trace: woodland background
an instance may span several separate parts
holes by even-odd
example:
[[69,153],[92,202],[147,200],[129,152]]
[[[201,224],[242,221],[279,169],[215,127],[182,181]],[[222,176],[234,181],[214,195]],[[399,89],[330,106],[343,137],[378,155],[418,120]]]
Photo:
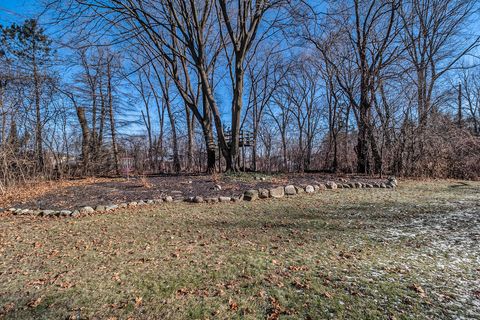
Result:
[[[119,175],[129,158],[136,174],[239,171],[359,173],[363,174],[476,179],[480,176],[480,27],[478,1],[414,0],[336,1],[230,0],[52,0],[43,2],[36,17],[0,26],[0,186],[2,191],[27,181],[76,177]],[[252,146],[242,147],[242,139],[248,132]]]

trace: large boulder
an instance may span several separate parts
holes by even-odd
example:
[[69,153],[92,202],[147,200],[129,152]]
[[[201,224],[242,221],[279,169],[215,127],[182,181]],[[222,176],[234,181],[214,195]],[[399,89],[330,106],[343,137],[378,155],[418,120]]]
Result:
[[305,188],[305,192],[308,193],[314,193],[315,191],[314,187],[311,185],[307,185]]
[[285,195],[292,196],[290,195],[295,195],[297,194],[297,190],[296,190],[295,186],[291,185],[286,185],[284,189]]
[[273,198],[280,198],[284,197],[285,193],[285,192],[284,188],[280,186],[281,187],[271,188],[269,191],[270,196]]
[[254,201],[258,199],[259,197],[259,192],[256,190],[253,189],[245,191],[243,199],[246,201]]

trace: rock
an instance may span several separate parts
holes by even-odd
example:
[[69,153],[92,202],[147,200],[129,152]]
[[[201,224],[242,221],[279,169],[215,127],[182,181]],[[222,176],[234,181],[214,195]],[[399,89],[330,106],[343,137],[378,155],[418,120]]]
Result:
[[310,185],[307,185],[305,188],[305,192],[308,193],[314,193],[315,191],[314,187]]
[[291,185],[287,185],[286,187],[285,185],[284,191],[285,195],[292,196],[290,195],[295,195],[297,194],[297,190],[296,190],[295,186]]
[[102,212],[106,210],[106,207],[102,205],[98,205],[97,207],[96,205],[95,211],[100,212]]
[[320,186],[318,185],[313,185],[313,187],[315,191],[316,192],[320,191]]
[[128,204],[126,203],[121,203],[120,205],[119,203],[119,208],[127,208],[128,206]]
[[170,196],[166,196],[164,199],[164,201],[168,203],[173,202],[173,198]]
[[356,188],[356,184],[352,182],[351,181],[348,185],[351,187],[349,188]]
[[12,212],[12,213],[16,211],[18,209],[16,208],[12,208],[14,207],[10,208],[9,209],[8,211]]
[[393,176],[388,178],[387,187],[389,184],[392,188],[396,188],[398,186],[398,182],[396,178]]
[[363,185],[359,182],[355,182],[354,185],[355,188],[361,188],[362,186]]
[[243,193],[242,195],[236,196],[232,196],[231,199],[233,202],[238,202],[243,201],[244,197]]
[[279,186],[281,187],[271,188],[269,191],[269,193],[270,197],[275,198],[280,198],[284,197],[285,193],[284,187]]
[[221,202],[229,202],[231,201],[231,197],[221,196],[217,199]]
[[93,213],[95,211],[92,207],[86,206],[80,209],[80,213],[85,214]]
[[217,185],[214,186],[214,190],[217,191],[223,190],[222,189],[222,187],[221,186],[217,184]]
[[135,201],[130,202],[128,203],[128,207],[135,207],[139,204]]
[[349,184],[344,183],[343,186],[344,189],[350,189],[351,188]]
[[253,189],[245,191],[243,199],[246,201],[254,201],[258,199],[259,197],[259,192],[256,190]]
[[347,183],[349,181],[343,178],[340,178],[339,181],[343,183]]
[[69,210],[61,210],[60,212],[60,216],[66,217],[71,215],[72,212]]
[[366,183],[365,187],[368,188],[373,188],[373,185],[372,184]]
[[20,211],[21,216],[22,215],[26,215],[30,213],[30,210],[28,209],[24,209]]
[[71,217],[75,217],[74,218],[79,216],[80,215],[80,211],[79,210],[75,210],[71,213]]
[[[53,216],[55,213],[55,211],[53,210],[42,210],[41,215],[44,216]],[[92,207],[91,209],[93,210]],[[90,208],[89,206],[88,208]]]
[[199,196],[195,196],[193,200],[194,203],[203,203],[204,201],[203,197]]
[[115,210],[120,206],[116,205],[108,205],[110,206],[106,206],[105,210],[107,211],[111,211]]
[[322,190],[327,190],[327,188],[325,184],[320,184],[318,185],[319,189],[319,190],[324,191]]
[[380,188],[387,188],[386,184],[384,183],[380,183]]
[[303,187],[295,186],[295,191],[296,189],[297,194],[304,193],[305,191]]
[[163,203],[163,200],[161,199],[154,199],[153,202],[154,200],[154,204],[159,204]]
[[326,183],[326,188],[329,189],[333,189],[331,190],[337,189],[337,184],[335,182],[331,181],[330,181]]
[[338,190],[339,189],[343,189],[343,184],[339,183],[337,185]]
[[205,198],[205,202],[210,203],[216,203],[220,200],[219,199],[218,197],[207,197],[209,198]]
[[143,206],[147,204],[145,201],[141,200],[137,202],[138,207],[139,206]]
[[149,206],[150,205],[154,204],[154,200],[150,199],[151,200],[147,200],[146,202]]
[[269,198],[269,190],[262,188],[261,187],[258,191],[259,195],[259,198],[263,199],[268,198]]

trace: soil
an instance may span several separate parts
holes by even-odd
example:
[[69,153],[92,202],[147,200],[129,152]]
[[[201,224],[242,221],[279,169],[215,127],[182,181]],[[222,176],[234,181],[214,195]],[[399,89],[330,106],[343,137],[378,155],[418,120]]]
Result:
[[[96,180],[78,181],[59,188],[47,189],[43,192],[36,192],[29,196],[4,204],[11,207],[20,208],[60,210],[64,209],[71,210],[86,206],[117,204],[126,202],[161,198],[168,195],[175,199],[200,195],[204,197],[235,196],[240,196],[244,191],[249,189],[268,188],[290,184],[297,185],[305,185],[333,181],[340,182],[342,178],[351,182],[355,181],[366,182],[379,182],[380,180],[369,177],[355,176],[341,177],[324,174],[291,174],[267,175],[239,174],[237,175],[167,175],[143,177],[102,179]],[[216,190],[215,185],[221,186],[221,190]]]

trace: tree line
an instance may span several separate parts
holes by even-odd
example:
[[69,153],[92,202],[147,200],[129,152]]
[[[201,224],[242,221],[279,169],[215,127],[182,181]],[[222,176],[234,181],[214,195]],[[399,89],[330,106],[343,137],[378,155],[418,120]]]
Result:
[[479,174],[480,140],[480,70],[478,66],[480,36],[474,32],[479,9],[476,1],[452,0],[356,0],[344,1],[224,0],[49,0],[41,16],[0,28],[1,186],[5,188],[20,181],[77,176],[122,174],[127,162],[137,173],[241,171],[289,172],[318,171],[415,176],[476,178]]

